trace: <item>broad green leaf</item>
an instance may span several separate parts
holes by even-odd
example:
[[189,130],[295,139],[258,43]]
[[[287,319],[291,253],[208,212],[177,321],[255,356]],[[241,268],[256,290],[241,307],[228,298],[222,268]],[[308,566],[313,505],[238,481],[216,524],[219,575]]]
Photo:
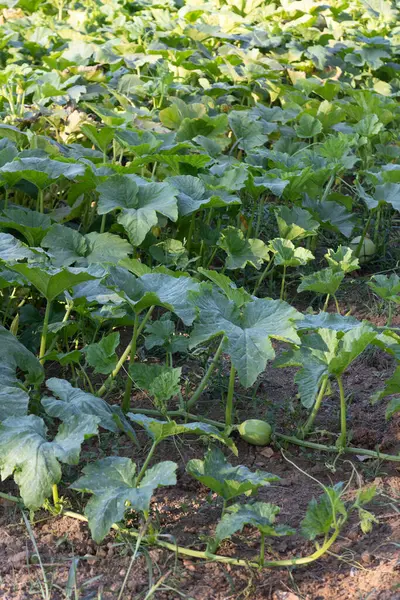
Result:
[[20,489],[20,493],[26,507],[32,510],[38,510],[52,491],[52,485],[58,483],[61,478],[61,470],[60,461],[69,464],[76,464],[78,460],[80,447],[85,438],[96,434],[98,420],[94,417],[86,415],[78,418],[73,417],[61,426],[58,434],[52,443],[46,439],[46,426],[41,418],[31,415],[22,417],[6,419],[0,426],[0,468],[2,480],[14,474],[14,479]]
[[99,233],[93,232],[86,235],[82,235],[77,231],[62,225],[55,224],[50,229],[42,241],[42,247],[48,249],[48,253],[52,259],[53,264],[57,267],[74,265],[78,267],[85,267],[91,264],[100,263],[109,263],[116,264],[122,259],[133,253],[133,248],[127,241],[116,235],[109,233]]
[[314,218],[322,224],[325,228],[342,233],[345,237],[349,238],[351,235],[355,225],[356,215],[348,212],[344,206],[333,201],[323,201],[313,200],[308,197],[302,202],[302,207],[310,211]]
[[80,417],[86,415],[93,416],[97,418],[101,427],[106,430],[117,433],[119,430],[114,417],[117,414],[125,429],[132,433],[134,433],[128,422],[123,415],[119,407],[115,405],[110,405],[102,399],[98,397],[74,387],[66,380],[55,378],[51,378],[46,381],[46,386],[55,396],[46,396],[42,398],[41,402],[46,411],[51,417],[66,421],[73,417]]
[[145,309],[153,305],[163,306],[172,312],[176,313],[186,325],[190,325],[193,321],[195,317],[195,310],[191,304],[187,300],[189,291],[196,291],[200,288],[199,284],[190,278],[184,277],[176,278],[165,274],[157,273],[150,273],[137,278],[126,270],[119,267],[111,267],[109,276],[106,280],[106,285],[115,290],[132,308],[135,312],[140,313]]
[[114,332],[109,335],[102,338],[100,342],[87,345],[83,349],[88,364],[93,368],[95,373],[108,374],[113,371],[118,361],[118,358],[116,354],[116,349],[120,342],[120,337],[119,332]]
[[15,261],[22,260],[26,258],[32,258],[34,255],[32,251],[24,244],[19,240],[11,235],[6,233],[0,233],[0,260],[9,263]]
[[267,299],[257,299],[247,303],[240,309],[232,302],[215,290],[207,289],[198,294],[192,294],[191,298],[199,313],[190,340],[190,347],[194,347],[210,339],[222,335],[226,338],[226,352],[230,355],[232,363],[237,370],[241,383],[246,387],[250,387],[265,368],[267,361],[274,358],[275,354],[270,338],[291,341],[295,343],[299,342],[295,327],[296,321],[303,317],[296,310],[283,301]]
[[138,184],[135,180],[135,176],[125,175],[113,175],[96,188],[99,193],[98,214],[105,214],[115,210],[120,210],[117,220],[127,232],[130,240],[135,245],[140,245],[151,228],[157,224],[158,220],[157,212],[175,222],[178,218],[177,195],[175,188],[165,182],[147,182],[143,180]]
[[377,332],[368,324],[363,324],[358,327],[346,332],[341,339],[336,357],[332,359],[329,365],[329,372],[336,375],[342,374],[356,357],[360,355],[377,336]]
[[323,311],[317,314],[305,314],[303,319],[297,323],[297,329],[300,330],[325,328],[328,329],[333,329],[337,331],[345,332],[359,326],[362,323],[354,317],[348,316],[344,316],[334,313],[328,313]]
[[206,277],[210,280],[221,290],[222,290],[229,300],[233,301],[239,308],[252,299],[250,295],[244,288],[237,288],[233,281],[228,276],[213,270],[205,269],[200,266],[197,270],[200,274]]
[[183,335],[176,334],[175,328],[175,324],[172,320],[168,318],[168,312],[158,320],[148,323],[145,328],[145,331],[147,335],[145,339],[145,347],[150,350],[155,347],[162,346],[169,353],[184,352],[187,350],[189,339]]
[[243,232],[239,229],[230,226],[221,231],[218,245],[226,252],[227,256],[225,263],[228,269],[238,269],[244,268],[248,263],[258,269],[262,266],[263,262],[269,260],[269,255],[268,248],[262,240],[256,239],[245,239]]
[[371,281],[367,282],[368,286],[380,297],[385,300],[397,303],[395,304],[400,304],[400,279],[398,275],[393,273],[389,275],[374,275],[371,279]]
[[174,266],[180,269],[184,269],[189,263],[189,256],[185,247],[180,240],[168,239],[152,246],[149,249],[151,256],[159,263],[170,267]]
[[185,118],[191,119],[203,117],[206,113],[206,109],[205,105],[199,103],[187,104],[182,100],[178,98],[173,98],[172,104],[159,112],[159,119],[164,126],[170,129],[178,129]]
[[180,386],[181,368],[173,368],[158,364],[134,363],[129,367],[129,373],[137,387],[143,390],[147,390],[150,396],[154,397],[156,403],[166,401],[180,393]]
[[12,207],[4,210],[0,217],[0,228],[8,230],[11,229],[20,232],[30,246],[39,246],[48,229],[51,227],[51,220],[49,216],[36,211],[34,211],[24,207]]
[[307,264],[309,261],[314,259],[314,255],[308,249],[301,247],[296,248],[293,243],[289,240],[281,238],[274,238],[267,247],[274,255],[274,261],[276,265],[281,265],[287,267],[294,267]]
[[190,175],[182,175],[178,176],[170,177],[165,180],[170,183],[177,191],[177,196],[179,215],[184,216],[191,214],[201,209],[214,208],[219,208],[236,204],[240,204],[241,202],[239,197],[228,193],[223,190],[214,190],[208,189],[201,179]]
[[221,496],[227,501],[244,494],[249,495],[254,493],[261,487],[269,486],[271,482],[279,481],[279,477],[262,471],[252,471],[243,465],[234,466],[227,461],[222,451],[217,448],[214,448],[206,453],[204,460],[196,459],[191,460],[186,464],[186,469],[189,474],[214,492]]
[[18,158],[0,168],[0,179],[6,182],[9,186],[13,186],[22,179],[29,181],[42,191],[56,180],[61,177],[72,180],[85,174],[86,168],[83,164],[64,162],[53,160],[46,158],[36,158]]
[[307,510],[306,515],[301,524],[302,532],[307,539],[313,540],[320,535],[328,535],[340,516],[346,517],[347,513],[341,497],[343,484],[339,483],[332,487],[326,488],[326,492],[317,501],[314,497],[309,504]]
[[26,374],[26,384],[34,385],[39,385],[42,381],[44,377],[44,371],[42,365],[38,360],[25,346],[21,344],[13,334],[3,327],[0,327],[0,422],[9,417],[16,417],[26,415],[28,411],[29,399],[29,395],[26,390],[22,388],[21,382],[17,376],[17,370],[21,371]]
[[230,127],[235,135],[238,147],[248,153],[256,148],[264,145],[268,140],[268,136],[263,133],[263,128],[262,123],[256,121],[245,111],[231,111],[228,118]]
[[168,421],[163,421],[140,414],[128,413],[128,417],[135,423],[144,428],[151,439],[155,441],[159,442],[171,436],[189,434],[208,437],[216,440],[226,445],[237,455],[237,450],[233,441],[214,426],[205,423],[197,422],[180,424],[172,420]]
[[341,271],[344,273],[349,273],[359,268],[359,261],[357,257],[355,257],[352,249],[348,247],[339,245],[336,251],[332,249],[328,249],[327,253],[324,255],[327,261],[330,268],[337,271]]
[[33,266],[21,263],[21,264],[10,265],[10,268],[24,276],[48,301],[52,301],[60,294],[72,288],[76,285],[83,282],[97,279],[87,271],[79,268],[65,268],[45,267]]
[[289,209],[287,206],[281,206],[275,213],[277,221],[280,237],[289,240],[298,239],[302,239],[309,236],[316,235],[316,232],[319,226],[318,222],[314,220],[309,212],[297,206],[295,206]]
[[314,272],[309,275],[303,276],[300,284],[297,289],[298,292],[306,291],[310,291],[322,294],[326,294],[335,295],[346,274],[342,270],[337,271],[330,267]]
[[250,525],[256,528],[265,535],[270,536],[279,536],[292,535],[296,531],[289,527],[284,525],[275,525],[276,517],[279,513],[280,509],[277,505],[261,502],[256,502],[252,504],[235,504],[227,508],[227,511],[218,524],[215,533],[216,542],[219,542],[230,537],[235,533],[242,530],[245,525]]
[[320,121],[316,118],[309,114],[305,114],[300,117],[299,124],[296,128],[296,133],[299,138],[312,138],[316,136],[322,132],[322,125]]
[[151,498],[157,487],[176,484],[176,474],[177,464],[170,461],[165,461],[157,464],[148,470],[139,485],[136,484],[136,466],[129,458],[121,457],[108,457],[89,464],[83,469],[84,475],[72,485],[73,489],[94,494],[85,507],[85,513],[89,521],[89,526],[94,540],[99,543],[104,539],[113,524],[122,520],[127,510],[135,510],[140,512],[149,510]]

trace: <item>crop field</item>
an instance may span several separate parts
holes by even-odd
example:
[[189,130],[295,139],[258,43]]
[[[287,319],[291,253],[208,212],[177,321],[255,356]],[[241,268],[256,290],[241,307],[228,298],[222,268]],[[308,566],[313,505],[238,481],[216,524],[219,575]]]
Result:
[[400,7],[390,0],[158,0],[47,0],[3,0],[0,15],[0,600],[400,600]]

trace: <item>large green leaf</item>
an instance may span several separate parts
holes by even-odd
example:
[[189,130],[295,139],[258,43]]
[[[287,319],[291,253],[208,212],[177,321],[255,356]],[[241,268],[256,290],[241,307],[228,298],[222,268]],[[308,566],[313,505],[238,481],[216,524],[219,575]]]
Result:
[[22,260],[26,258],[32,258],[34,255],[32,251],[24,244],[19,240],[11,235],[6,233],[0,233],[0,260],[9,263],[15,261]]
[[60,294],[80,283],[96,279],[96,277],[90,274],[87,270],[79,268],[62,268],[34,266],[22,263],[20,264],[10,265],[10,268],[24,276],[48,301],[52,301]]
[[302,532],[306,538],[312,540],[321,535],[327,535],[337,522],[339,516],[346,517],[347,513],[341,497],[343,484],[339,483],[332,487],[326,488],[326,491],[319,500],[313,498],[309,504],[307,510],[306,515],[301,524]]
[[245,239],[243,232],[239,229],[230,226],[221,231],[218,245],[228,254],[225,262],[227,269],[239,269],[244,268],[248,263],[258,269],[262,266],[263,262],[269,260],[269,255],[268,248],[262,240],[256,239]]
[[187,277],[181,277],[177,278],[172,276],[160,273],[150,273],[137,278],[126,270],[119,267],[111,267],[109,276],[106,280],[106,284],[113,289],[138,313],[153,305],[157,305],[162,306],[175,313],[180,317],[185,324],[190,325],[193,321],[195,317],[195,311],[192,305],[187,301],[189,291],[196,291],[200,288],[200,284]]
[[385,300],[393,302],[400,305],[400,279],[398,275],[394,273],[388,275],[374,275],[371,279],[371,281],[367,282],[369,286],[377,295]]
[[221,496],[227,501],[244,494],[249,495],[256,492],[261,487],[268,486],[272,482],[279,481],[279,477],[262,471],[252,471],[243,465],[234,466],[227,461],[222,451],[217,448],[214,448],[206,453],[204,460],[197,459],[193,459],[188,462],[186,468],[187,472],[192,476],[214,492]]
[[294,267],[307,264],[309,261],[314,259],[314,255],[308,249],[301,247],[296,248],[293,243],[289,240],[281,238],[274,238],[267,247],[274,255],[274,261],[276,265],[281,265],[287,267]]
[[216,271],[199,267],[197,270],[200,274],[206,277],[214,283],[219,289],[223,291],[227,298],[235,303],[239,307],[243,306],[247,302],[251,300],[250,294],[243,288],[237,288],[233,281],[227,276]]
[[194,347],[208,340],[223,334],[227,339],[226,348],[237,371],[242,384],[247,387],[251,386],[259,375],[265,368],[267,361],[274,358],[275,354],[270,338],[291,341],[298,344],[299,339],[296,333],[295,326],[296,321],[302,317],[296,310],[285,302],[279,300],[259,299],[247,303],[240,309],[232,302],[215,290],[206,289],[199,293],[190,295],[199,313],[190,340],[190,347]]
[[62,225],[55,224],[50,229],[42,241],[42,247],[48,249],[48,253],[51,257],[53,264],[57,267],[74,265],[78,267],[85,267],[91,264],[98,263],[108,263],[117,264],[121,259],[125,258],[133,252],[133,246],[119,236],[108,233],[99,233],[93,232],[86,235],[82,235],[77,231]]
[[321,294],[326,294],[335,295],[346,274],[342,270],[337,271],[330,267],[329,267],[305,276],[303,276],[300,284],[297,289],[298,292],[307,291],[312,291]]
[[181,368],[174,368],[156,364],[147,364],[133,363],[129,369],[129,373],[137,387],[146,391],[155,399],[156,403],[165,402],[180,393],[180,386]]
[[20,489],[21,496],[26,507],[32,510],[39,509],[47,497],[51,496],[52,486],[61,480],[61,470],[60,461],[69,464],[74,464],[78,463],[80,447],[84,439],[97,433],[98,419],[92,416],[84,415],[73,417],[60,426],[59,432],[53,442],[48,441],[46,437],[46,426],[41,418],[32,415],[22,417],[6,419],[0,426],[0,468],[2,481],[14,473],[14,479]]
[[0,229],[11,229],[20,232],[30,246],[39,246],[47,231],[51,225],[51,220],[49,216],[36,211],[34,211],[24,207],[12,207],[4,210],[0,217]]
[[226,193],[224,190],[215,190],[207,189],[205,184],[199,178],[189,175],[182,175],[168,178],[167,180],[178,192],[177,199],[178,203],[179,215],[184,216],[191,214],[201,209],[212,208],[218,208],[241,203],[240,197]]
[[121,457],[108,457],[88,465],[83,469],[84,475],[73,484],[73,489],[94,494],[85,507],[85,513],[88,518],[90,530],[95,541],[99,544],[104,538],[113,524],[122,520],[126,510],[132,509],[140,512],[149,510],[151,498],[155,489],[160,486],[172,485],[176,483],[176,463],[169,461],[159,463],[147,470],[145,476],[137,486],[136,466],[129,458]]
[[72,180],[85,174],[86,167],[82,164],[74,163],[62,162],[45,158],[27,157],[29,158],[18,158],[0,168],[0,179],[6,182],[9,186],[13,186],[22,179],[30,182],[40,189],[44,189],[50,185],[55,180],[61,177]]
[[315,235],[319,226],[319,223],[313,219],[309,211],[307,211],[297,206],[290,208],[286,206],[282,206],[275,212],[280,236],[288,240],[301,239],[310,236]]
[[120,342],[120,337],[119,332],[114,332],[109,335],[102,338],[99,342],[90,344],[83,348],[83,351],[86,357],[87,363],[93,368],[95,373],[108,374],[113,371],[118,361],[118,358],[116,354],[116,349]]
[[113,175],[96,188],[99,193],[98,214],[105,214],[115,210],[119,210],[118,221],[128,233],[129,238],[134,245],[138,245],[142,243],[145,237],[152,227],[156,225],[158,221],[157,212],[175,222],[178,217],[177,197],[178,191],[166,182],[147,182],[141,179],[138,184],[136,176],[124,175]]
[[41,364],[38,360],[26,347],[22,345],[12,333],[0,326],[0,422],[8,417],[16,417],[26,415],[28,411],[29,399],[29,395],[26,390],[22,388],[21,382],[17,376],[17,370],[21,371],[26,374],[26,384],[32,384],[39,385],[42,381],[44,377],[44,371]]
[[349,273],[359,268],[359,261],[357,257],[356,258],[352,249],[348,247],[339,245],[336,251],[329,249],[325,255],[327,261],[329,266],[334,270],[338,271],[342,271],[345,273]]
[[167,421],[163,421],[140,414],[128,413],[128,417],[134,422],[144,428],[149,436],[155,441],[159,442],[171,436],[189,434],[204,436],[217,440],[226,445],[237,455],[237,450],[235,445],[232,440],[215,427],[206,423],[198,422],[180,424],[172,420]]
[[299,124],[296,128],[296,133],[299,138],[312,138],[322,132],[322,125],[320,121],[316,118],[309,114],[305,114],[300,117]]
[[215,533],[215,538],[218,543],[223,540],[230,537],[235,533],[242,530],[245,525],[250,525],[258,529],[262,534],[270,536],[281,536],[292,535],[296,531],[289,527],[284,525],[275,525],[276,517],[279,513],[280,509],[277,505],[261,502],[255,502],[251,504],[235,504],[227,508],[227,511],[218,524]]
[[133,430],[129,423],[124,416],[120,408],[116,405],[110,405],[102,399],[98,397],[74,387],[68,381],[58,378],[51,378],[46,381],[46,386],[55,396],[46,396],[42,398],[41,402],[46,411],[51,417],[60,419],[62,421],[67,421],[73,417],[79,417],[87,415],[96,417],[100,425],[103,429],[117,433],[119,429],[116,422],[115,415],[118,421],[123,424],[123,429],[133,434]]
[[264,145],[268,140],[268,136],[263,133],[263,129],[262,122],[257,122],[245,111],[231,111],[228,118],[230,127],[235,135],[238,147],[248,153],[256,148]]

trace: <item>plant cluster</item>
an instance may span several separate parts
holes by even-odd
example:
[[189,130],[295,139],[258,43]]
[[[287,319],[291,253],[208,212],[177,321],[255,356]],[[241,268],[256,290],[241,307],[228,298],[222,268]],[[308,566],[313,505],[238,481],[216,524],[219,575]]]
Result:
[[[392,258],[393,223],[400,208],[400,119],[397,45],[399,9],[393,2],[281,2],[215,0],[198,3],[109,0],[65,3],[60,0],[47,2],[9,1],[2,25],[0,92],[0,284],[2,325],[0,329],[0,472],[3,480],[13,475],[25,507],[33,511],[43,507],[88,520],[93,538],[100,543],[112,527],[121,531],[125,515],[133,510],[143,516],[147,542],[177,549],[162,539],[151,520],[151,500],[157,487],[175,485],[178,464],[168,460],[149,466],[157,446],[170,436],[201,436],[209,447],[204,457],[188,461],[186,472],[222,499],[222,517],[205,550],[178,549],[179,553],[243,565],[248,562],[216,554],[221,542],[248,525],[261,532],[257,566],[303,565],[323,555],[335,541],[352,511],[357,511],[364,531],[369,530],[374,518],[364,507],[375,491],[360,492],[352,503],[345,503],[343,486],[325,487],[319,500],[312,499],[300,529],[307,539],[316,540],[316,551],[307,557],[269,561],[265,559],[265,538],[292,534],[294,529],[276,522],[280,507],[252,499],[259,489],[277,480],[276,476],[230,463],[220,448],[238,454],[232,434],[238,431],[248,443],[268,443],[271,428],[252,420],[237,427],[234,398],[238,387],[252,388],[270,360],[278,367],[297,366],[295,379],[301,404],[310,414],[295,436],[273,430],[273,440],[341,453],[347,452],[398,461],[400,457],[351,446],[344,373],[371,344],[400,360],[399,336],[393,326],[394,309],[400,302],[400,279],[395,272],[372,275],[367,285],[387,306],[387,323],[383,328],[341,313],[337,293],[353,272],[381,257]],[[144,429],[152,445],[141,465],[124,456],[107,457],[85,465],[71,489],[90,495],[84,517],[68,510],[58,491],[63,465],[78,465],[84,441],[105,431],[127,436],[135,455],[138,428]],[[194,410],[223,361],[230,366],[222,422],[209,420]],[[336,439],[329,446],[308,440],[320,407],[327,395],[337,396],[341,416]],[[400,410],[399,367],[374,400],[394,395],[387,405],[387,419]],[[207,358],[203,377],[195,387],[180,368],[187,355]],[[290,301],[296,290],[321,310],[300,311]],[[145,408],[134,401],[134,390],[144,391],[153,408]],[[286,349],[276,357],[277,342]],[[129,344],[120,340],[128,330]],[[121,402],[114,401],[122,387]],[[336,312],[328,312],[333,299]]]

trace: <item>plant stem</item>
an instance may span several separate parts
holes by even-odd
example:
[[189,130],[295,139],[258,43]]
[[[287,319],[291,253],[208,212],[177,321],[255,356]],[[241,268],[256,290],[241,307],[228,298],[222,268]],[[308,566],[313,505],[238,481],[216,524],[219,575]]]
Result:
[[100,229],[100,234],[104,233],[105,232],[106,218],[107,215],[105,214],[103,214],[102,217]]
[[389,301],[388,312],[388,317],[386,325],[386,327],[390,327],[392,323],[393,315],[393,302],[391,301]]
[[347,434],[346,423],[346,400],[344,392],[342,377],[337,375],[337,381],[339,389],[340,399],[340,417],[341,433],[338,439],[338,447],[343,449],[346,445]]
[[[117,375],[131,352],[131,344],[130,342],[121,356],[115,368],[101,387],[97,392],[97,396],[102,396],[105,392],[110,384]],[[154,309],[154,306],[151,306],[145,316],[140,325],[138,329],[138,333],[137,338],[138,338],[146,324],[152,313]]]
[[340,315],[341,314],[340,309],[336,295],[332,296],[334,297],[335,304],[337,312]]
[[326,296],[325,302],[322,310],[324,311],[322,312],[326,312],[326,310],[327,310],[330,297],[330,296],[329,292]]
[[[129,361],[130,365],[134,363],[136,352],[138,335],[139,323],[139,315],[136,313],[135,315],[134,326],[131,344],[130,356]],[[129,373],[129,367],[128,370],[128,376],[126,382],[124,395],[122,403],[122,409],[124,413],[128,412],[130,407],[132,387],[132,379]]]
[[256,295],[257,292],[262,283],[269,271],[271,266],[273,265],[273,258],[271,258],[263,272],[261,274],[253,290],[253,295]]
[[259,532],[261,533],[260,548],[260,558],[259,556],[260,567],[263,567],[265,558],[265,535],[263,532]]
[[158,441],[154,441],[145,460],[139,473],[136,480],[136,486],[138,486],[143,477],[144,476],[150,461],[153,455],[158,444]]
[[151,416],[156,416],[181,417],[187,419],[191,419],[202,422],[207,423],[216,427],[223,430],[225,425],[220,422],[210,419],[206,418],[202,416],[186,412],[187,411],[181,410],[169,411],[161,413],[160,411],[152,409],[134,409],[132,412],[135,414],[143,414]]
[[51,308],[52,303],[49,299],[47,301],[44,318],[42,331],[41,338],[39,354],[39,359],[43,364],[44,358],[46,351],[46,347],[48,327]]
[[285,285],[286,271],[286,265],[284,265],[283,268],[283,275],[281,285],[280,296],[280,300],[283,300],[284,298]]
[[[180,555],[185,556],[229,564],[249,568],[247,567],[259,568],[259,564],[255,562],[218,555],[202,551],[194,550],[171,543],[155,539],[153,535],[149,540],[143,537],[143,542],[151,543],[169,550]],[[320,558],[335,542],[340,532],[340,528],[336,528],[332,534],[316,551],[309,555],[304,557],[297,557],[289,559],[276,560],[272,561],[264,561],[263,566],[267,568],[291,566],[308,564]],[[112,529],[130,536],[137,538],[142,535],[138,532],[120,527],[116,524],[113,524]],[[70,510],[62,512],[64,516],[73,518],[84,522],[88,521],[86,517]]]
[[38,208],[39,212],[43,214],[44,212],[44,194],[43,190],[39,189],[38,190],[38,195],[37,200]]
[[232,426],[233,416],[233,401],[235,381],[236,370],[233,364],[231,362],[230,374],[229,378],[228,391],[226,402],[225,423],[227,428]]
[[324,396],[328,381],[328,375],[325,375],[322,380],[319,392],[314,404],[312,411],[304,426],[301,428],[301,432],[302,438],[308,434],[312,427],[322,402]]
[[225,340],[223,336],[213,359],[201,381],[199,385],[191,397],[188,401],[186,405],[188,409],[192,408],[196,403],[206,386],[210,378],[210,377],[216,366],[222,353],[223,347]]
[[57,508],[59,504],[59,497],[58,488],[57,484],[53,484],[52,489],[53,501],[54,507],[56,507]]
[[372,217],[374,211],[372,210],[371,210],[365,226],[361,236],[360,241],[354,253],[354,255],[358,258],[359,258],[360,252],[364,242],[364,240],[368,232]]
[[330,446],[313,442],[302,440],[294,436],[290,436],[276,432],[274,434],[275,438],[280,439],[292,444],[308,448],[335,453],[346,453],[366,456],[380,460],[387,460],[396,462],[400,462],[400,455],[390,455],[366,449],[353,447],[345,447],[340,449],[336,446]]

